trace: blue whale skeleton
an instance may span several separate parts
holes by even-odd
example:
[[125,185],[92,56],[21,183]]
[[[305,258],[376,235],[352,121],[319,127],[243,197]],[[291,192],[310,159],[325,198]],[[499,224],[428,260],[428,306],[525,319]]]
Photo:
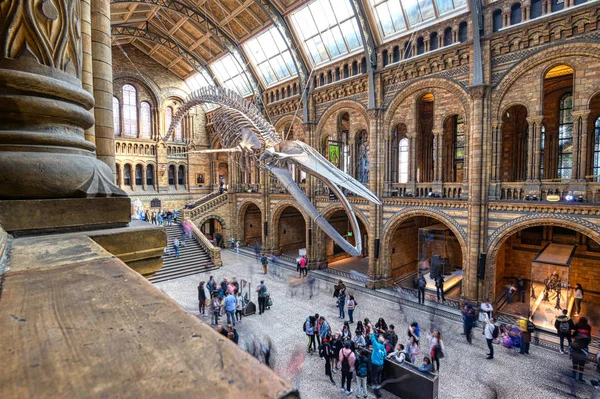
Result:
[[[273,127],[263,116],[253,103],[245,100],[235,92],[221,87],[203,87],[189,94],[184,103],[179,107],[163,140],[167,141],[183,118],[192,108],[204,104],[213,103],[221,106],[215,113],[213,121],[223,149],[192,151],[188,153],[212,153],[216,152],[231,153],[239,157],[247,166],[251,162],[270,171],[287,190],[311,219],[337,244],[346,252],[352,256],[359,256],[362,251],[362,240],[356,216],[349,202],[340,188],[348,190],[376,204],[381,204],[378,198],[362,184],[336,167],[312,147],[301,141],[282,140]],[[294,180],[288,169],[289,163],[297,165],[326,184],[341,202],[348,215],[355,240],[355,247],[346,241],[327,221],[314,206]]]

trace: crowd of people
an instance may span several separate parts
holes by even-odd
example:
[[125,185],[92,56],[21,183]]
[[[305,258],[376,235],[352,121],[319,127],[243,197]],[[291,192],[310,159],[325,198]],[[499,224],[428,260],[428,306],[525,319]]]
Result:
[[[435,330],[428,334],[427,351],[421,351],[421,330],[418,322],[413,322],[408,328],[404,340],[399,337],[393,324],[387,324],[383,317],[372,323],[368,318],[354,322],[353,314],[358,304],[353,294],[348,293],[345,285],[340,279],[335,286],[333,295],[339,310],[339,318],[342,324],[339,329],[334,329],[329,321],[324,316],[317,314],[307,316],[303,324],[303,330],[308,339],[306,353],[318,353],[325,362],[325,374],[334,385],[333,373],[341,372],[340,391],[349,396],[354,392],[357,398],[368,396],[368,385],[372,388],[376,397],[381,397],[382,372],[385,360],[401,363],[410,363],[422,372],[439,372],[440,362],[444,355],[444,343],[440,332]],[[355,390],[351,389],[354,375],[356,383]],[[345,310],[348,310],[348,321],[346,317]]]
[[140,220],[153,224],[161,226],[165,225],[167,226],[171,226],[173,222],[177,223],[179,218],[179,211],[176,209],[170,210],[166,210],[160,209],[158,212],[154,211],[151,212],[147,209],[143,211],[140,211],[138,216]]

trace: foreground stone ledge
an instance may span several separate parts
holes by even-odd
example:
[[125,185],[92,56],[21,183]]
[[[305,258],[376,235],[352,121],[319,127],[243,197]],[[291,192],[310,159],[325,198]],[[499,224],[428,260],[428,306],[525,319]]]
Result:
[[208,326],[189,314],[145,279],[88,237],[56,237],[52,240],[13,241],[9,265],[0,299],[0,357],[4,366],[0,377],[0,398],[74,397],[213,398],[299,398],[297,390],[289,383]]
[[22,200],[0,200],[0,223],[7,232],[14,236],[19,236],[77,231],[119,227],[127,226],[130,220],[130,199],[126,197],[109,197],[105,198],[81,198]]

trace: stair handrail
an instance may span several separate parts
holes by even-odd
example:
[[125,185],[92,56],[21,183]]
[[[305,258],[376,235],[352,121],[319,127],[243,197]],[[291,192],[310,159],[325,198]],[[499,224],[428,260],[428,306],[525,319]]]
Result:
[[224,191],[224,193],[212,198],[205,202],[191,209],[184,209],[183,214],[183,220],[189,221],[212,210],[215,207],[227,201],[228,199],[228,193]]
[[219,190],[215,190],[202,197],[195,201],[187,203],[184,207],[185,210],[190,210],[195,208],[205,202],[219,195]]
[[196,237],[197,241],[203,248],[207,252],[211,259],[214,266],[217,267],[222,267],[221,248],[214,246],[210,241],[200,230],[193,222],[187,221],[188,225],[191,229],[192,234]]

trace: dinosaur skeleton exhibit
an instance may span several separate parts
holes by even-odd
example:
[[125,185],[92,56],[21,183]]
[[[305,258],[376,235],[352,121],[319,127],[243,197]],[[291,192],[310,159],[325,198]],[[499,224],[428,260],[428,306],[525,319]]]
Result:
[[[193,107],[208,103],[217,104],[221,106],[215,113],[214,124],[223,149],[193,151],[197,153],[225,152],[233,154],[242,167],[249,169],[252,163],[269,170],[294,198],[307,215],[337,244],[346,252],[353,256],[359,256],[362,251],[362,242],[358,222],[351,205],[343,193],[342,188],[350,191],[376,204],[381,204],[378,198],[362,184],[336,167],[317,151],[305,143],[297,140],[282,140],[273,127],[263,116],[254,104],[245,100],[235,92],[221,87],[204,87],[191,93],[177,111],[163,140],[167,141],[183,118]],[[333,228],[309,200],[294,180],[288,169],[289,162],[295,164],[325,183],[341,202],[349,216],[350,224],[356,240],[354,247]]]

